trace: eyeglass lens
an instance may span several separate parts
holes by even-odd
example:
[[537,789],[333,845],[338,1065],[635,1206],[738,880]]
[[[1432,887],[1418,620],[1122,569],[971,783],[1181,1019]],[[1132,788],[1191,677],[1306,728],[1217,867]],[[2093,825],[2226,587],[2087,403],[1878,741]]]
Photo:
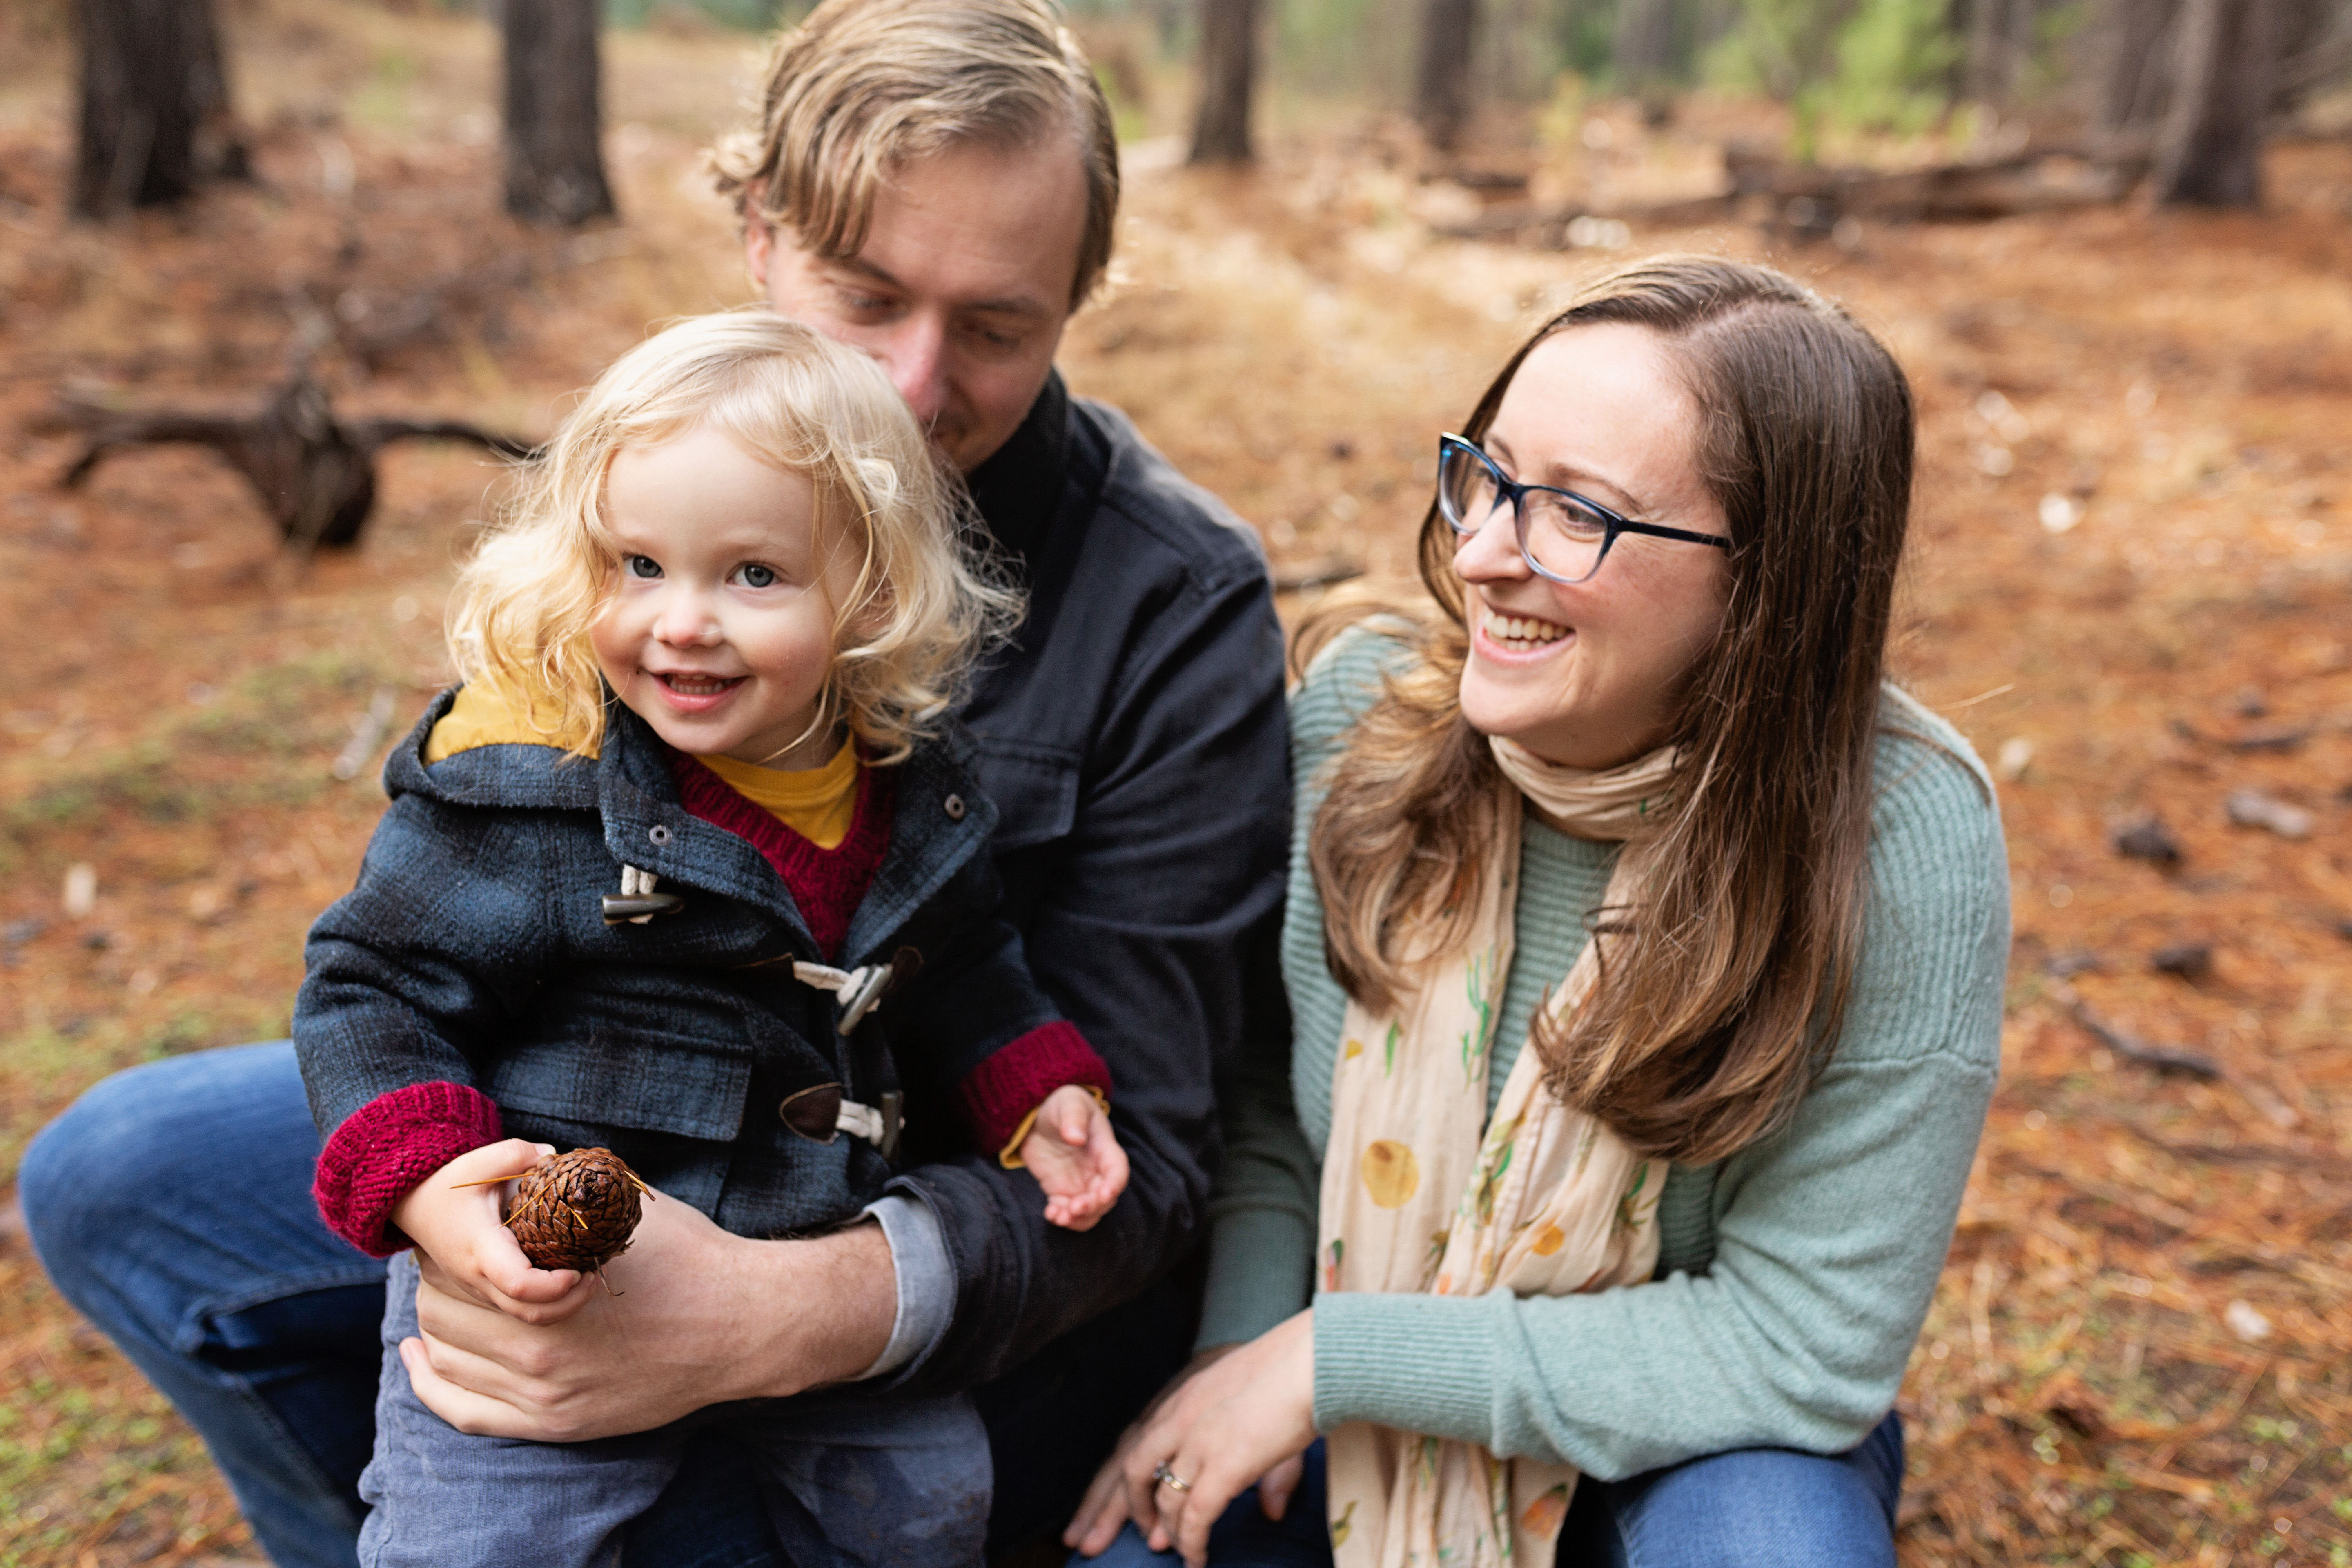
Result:
[[[1537,489],[1521,495],[1526,524],[1521,536],[1527,555],[1546,574],[1572,584],[1590,576],[1597,569],[1609,540],[1609,526],[1604,517],[1558,491]],[[1440,475],[1440,503],[1450,525],[1459,532],[1473,532],[1486,525],[1502,500],[1495,469],[1473,449],[1449,445],[1444,448]]]

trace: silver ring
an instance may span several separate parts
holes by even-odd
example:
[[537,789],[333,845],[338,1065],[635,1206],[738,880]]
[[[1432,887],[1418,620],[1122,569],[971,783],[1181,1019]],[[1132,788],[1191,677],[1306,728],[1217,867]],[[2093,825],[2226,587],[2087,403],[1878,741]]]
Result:
[[1155,1481],[1180,1494],[1188,1493],[1192,1489],[1192,1484],[1180,1479],[1165,1460],[1156,1464],[1153,1475]]

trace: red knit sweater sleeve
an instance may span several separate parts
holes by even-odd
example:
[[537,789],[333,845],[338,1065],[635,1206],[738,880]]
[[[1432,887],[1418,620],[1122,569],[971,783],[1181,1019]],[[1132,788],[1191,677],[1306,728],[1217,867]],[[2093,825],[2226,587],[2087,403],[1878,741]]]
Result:
[[1108,1098],[1112,1087],[1108,1067],[1074,1025],[1059,1019],[1026,1033],[996,1050],[968,1073],[957,1090],[960,1107],[982,1153],[993,1155],[1004,1151],[1023,1124],[1053,1091],[1071,1084],[1093,1089]]
[[318,1160],[312,1195],[329,1229],[372,1257],[385,1258],[411,1245],[389,1221],[393,1209],[425,1178],[457,1156],[501,1140],[499,1111],[494,1102],[472,1088],[445,1081],[409,1085],[377,1097],[347,1118],[329,1139]]

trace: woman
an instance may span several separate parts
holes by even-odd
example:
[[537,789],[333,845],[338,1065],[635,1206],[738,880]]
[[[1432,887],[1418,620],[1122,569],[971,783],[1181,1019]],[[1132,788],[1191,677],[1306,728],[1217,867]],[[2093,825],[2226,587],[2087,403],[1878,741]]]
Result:
[[2005,858],[1990,783],[1960,736],[1881,679],[1911,484],[1914,405],[1892,357],[1842,311],[1768,268],[1669,257],[1601,279],[1511,358],[1443,457],[1419,554],[1432,605],[1301,640],[1312,657],[1292,707],[1298,799],[1283,963],[1297,1020],[1290,1075],[1258,1068],[1229,1111],[1201,1357],[1120,1444],[1066,1536],[1081,1552],[1240,1563],[1890,1563],[1902,1435],[1889,1409],[1937,1279],[1996,1073],[2008,923]]

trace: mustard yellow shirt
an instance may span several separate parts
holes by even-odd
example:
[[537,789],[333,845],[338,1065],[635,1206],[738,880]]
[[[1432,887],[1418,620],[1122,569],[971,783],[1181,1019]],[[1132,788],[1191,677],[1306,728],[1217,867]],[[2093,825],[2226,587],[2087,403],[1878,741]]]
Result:
[[[829,763],[814,769],[780,770],[742,763],[722,755],[702,755],[697,759],[732,788],[823,849],[832,850],[847,836],[855,814],[861,767],[854,746],[844,742]],[[577,738],[551,724],[534,724],[530,711],[486,688],[469,685],[459,690],[448,712],[436,723],[425,744],[425,762],[430,764],[466,751],[492,744],[538,744],[571,748]]]
[[731,787],[824,850],[834,849],[845,837],[851,826],[856,802],[860,766],[855,746],[844,742],[830,762],[814,769],[781,770],[747,763],[721,755],[703,755],[697,759]]

